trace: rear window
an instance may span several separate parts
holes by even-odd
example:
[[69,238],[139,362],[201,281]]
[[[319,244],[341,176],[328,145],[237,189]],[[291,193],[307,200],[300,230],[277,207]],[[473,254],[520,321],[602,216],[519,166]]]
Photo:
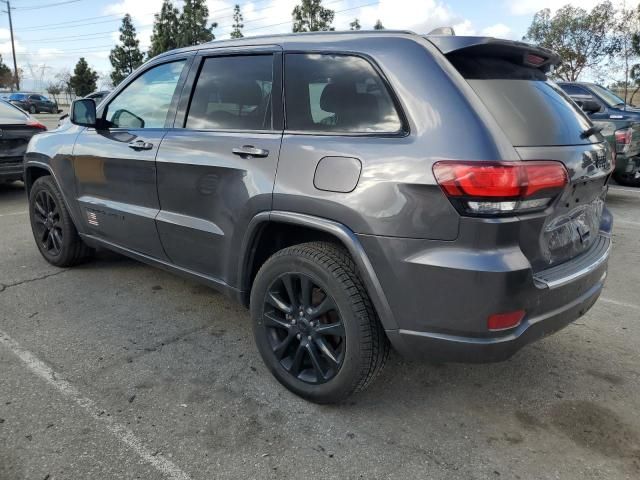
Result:
[[449,55],[451,62],[464,77],[502,128],[514,146],[554,146],[588,144],[591,138],[582,138],[582,133],[590,127],[590,122],[583,113],[555,83],[551,82],[541,70],[516,63],[508,59],[465,55]]
[[4,102],[5,101],[0,101],[0,124],[24,123],[26,119],[26,115],[21,111],[17,108],[11,105]]

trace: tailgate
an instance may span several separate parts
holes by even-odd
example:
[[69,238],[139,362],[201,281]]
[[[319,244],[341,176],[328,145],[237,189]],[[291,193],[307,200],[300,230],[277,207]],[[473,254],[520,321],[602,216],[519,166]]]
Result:
[[561,162],[567,170],[569,183],[554,201],[542,211],[518,216],[520,223],[519,244],[534,269],[534,273],[568,261],[586,252],[598,243],[608,182],[613,166],[613,151],[603,136],[592,128],[592,123],[580,108],[554,83],[547,78],[548,67],[559,60],[554,53],[521,43],[473,38],[467,41],[455,39],[442,39],[440,48],[457,71],[462,75],[516,150],[520,158],[503,160],[548,161]]
[[528,219],[523,218],[523,227],[520,242],[523,251],[533,266],[534,271],[543,270],[551,266],[565,262],[589,250],[598,243],[599,237],[608,226],[601,225],[609,177],[612,169],[612,152],[607,143],[603,143],[585,146],[519,147],[517,151],[523,160],[554,159],[563,162],[569,173],[570,183],[545,216]]
[[25,153],[28,143],[31,138],[38,131],[32,128],[20,126],[3,126],[0,130],[0,160],[19,157],[21,158]]

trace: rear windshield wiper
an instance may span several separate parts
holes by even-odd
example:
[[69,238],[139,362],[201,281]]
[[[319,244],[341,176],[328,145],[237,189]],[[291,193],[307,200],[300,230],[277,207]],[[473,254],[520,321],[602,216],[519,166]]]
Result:
[[580,138],[585,139],[593,135],[602,131],[603,127],[604,126],[598,126],[594,125],[581,133]]

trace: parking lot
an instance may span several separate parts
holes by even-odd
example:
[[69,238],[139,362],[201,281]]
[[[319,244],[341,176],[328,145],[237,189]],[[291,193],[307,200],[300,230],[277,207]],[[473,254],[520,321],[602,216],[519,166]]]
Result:
[[[47,264],[35,248],[28,221],[27,204],[21,183],[0,187],[0,480],[29,479],[139,478],[144,479],[278,478],[369,479],[397,478],[532,479],[637,479],[640,475],[640,302],[637,292],[640,281],[640,191],[612,186],[608,203],[615,216],[614,248],[605,292],[589,314],[558,334],[524,349],[509,361],[494,365],[410,364],[393,354],[381,378],[368,390],[341,406],[319,406],[303,401],[280,386],[264,368],[253,344],[248,311],[206,287],[113,254],[100,252],[95,260],[73,269],[58,269]],[[39,119],[54,127],[58,116],[38,115]]]

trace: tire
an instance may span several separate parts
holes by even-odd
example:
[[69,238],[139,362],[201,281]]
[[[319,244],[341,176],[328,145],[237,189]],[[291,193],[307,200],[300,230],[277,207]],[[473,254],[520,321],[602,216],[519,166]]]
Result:
[[35,106],[33,105],[32,104],[29,108],[29,112],[32,114],[36,114],[37,112],[37,110]]
[[81,240],[71,218],[58,188],[50,175],[37,178],[32,187],[29,196],[29,210],[30,220],[35,242],[43,257],[51,264],[60,267],[70,267],[79,263],[91,254],[92,250]]
[[635,172],[633,176],[622,173],[617,172],[612,175],[617,183],[624,186],[635,187],[640,187],[640,178],[635,177]]
[[255,341],[265,364],[279,382],[295,394],[316,403],[337,403],[366,388],[380,373],[389,355],[389,343],[351,257],[345,249],[331,243],[314,242],[293,246],[279,251],[266,261],[257,274],[252,288],[250,305]]

